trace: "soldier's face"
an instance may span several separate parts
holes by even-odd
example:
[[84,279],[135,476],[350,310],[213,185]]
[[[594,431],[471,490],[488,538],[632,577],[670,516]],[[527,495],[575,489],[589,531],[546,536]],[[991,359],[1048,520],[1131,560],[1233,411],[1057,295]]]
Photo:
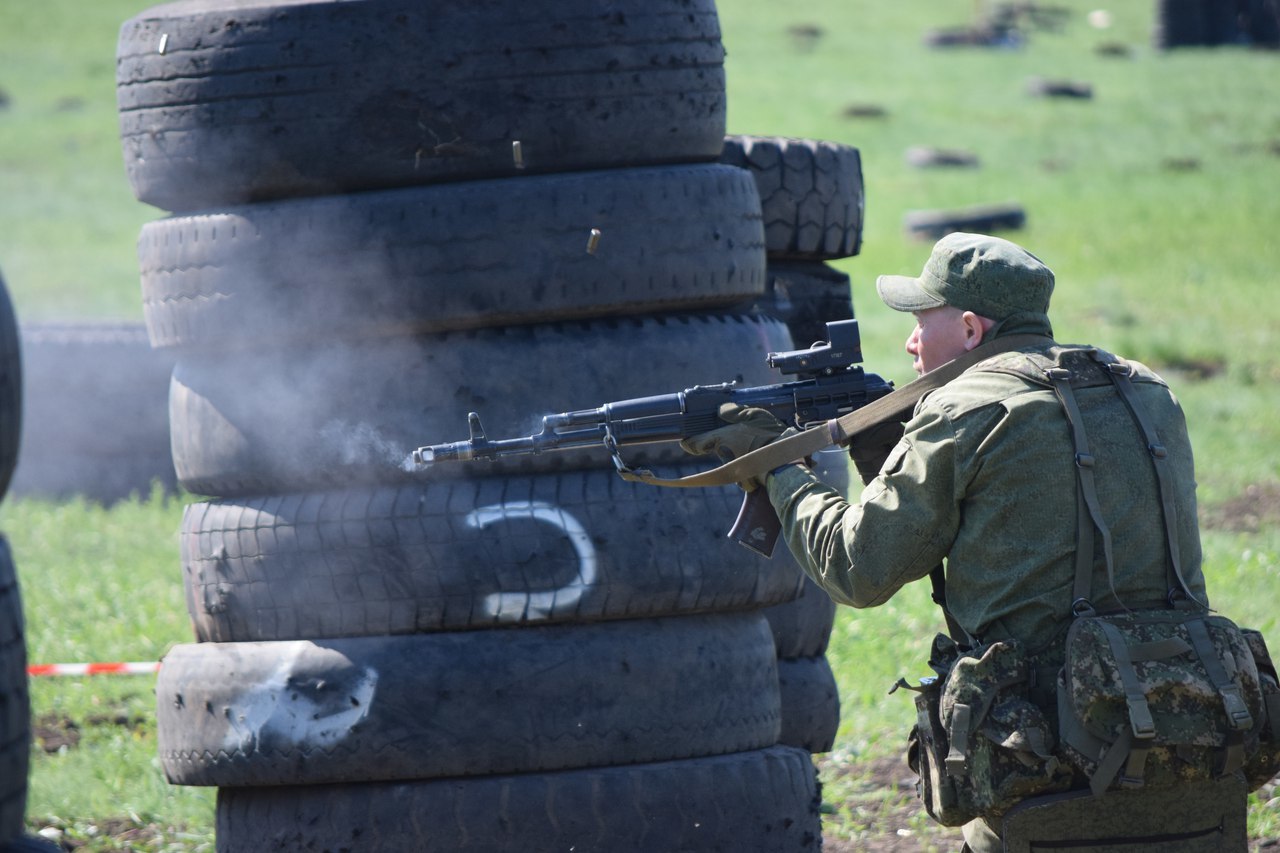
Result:
[[973,330],[968,318],[975,315],[950,306],[942,306],[913,313],[917,323],[906,342],[906,350],[914,359],[914,368],[920,376],[961,355],[972,347],[968,345],[972,338]]

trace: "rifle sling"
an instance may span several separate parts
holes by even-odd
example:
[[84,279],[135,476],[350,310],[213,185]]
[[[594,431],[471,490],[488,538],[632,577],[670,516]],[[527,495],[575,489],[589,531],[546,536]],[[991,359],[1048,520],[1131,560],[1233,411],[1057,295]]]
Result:
[[1046,346],[1052,343],[1051,337],[1034,334],[1018,334],[998,338],[985,343],[884,396],[827,423],[778,440],[713,469],[676,479],[663,479],[643,469],[619,471],[621,476],[629,481],[667,487],[709,487],[749,481],[783,465],[804,458],[831,445],[847,445],[853,436],[873,426],[893,420],[903,421],[924,395],[954,379],[970,367],[997,354],[1034,346]]

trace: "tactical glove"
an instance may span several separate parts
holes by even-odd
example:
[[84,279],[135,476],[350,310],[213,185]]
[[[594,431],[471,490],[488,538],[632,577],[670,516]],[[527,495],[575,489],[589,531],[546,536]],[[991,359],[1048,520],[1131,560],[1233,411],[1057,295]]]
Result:
[[[766,409],[725,402],[718,411],[718,416],[728,425],[682,440],[680,445],[685,452],[695,455],[714,453],[723,461],[730,461],[773,442],[789,430]],[[745,491],[751,491],[761,483],[754,479],[739,484]]]
[[860,476],[865,484],[869,484],[879,473],[889,454],[904,434],[904,424],[896,421],[891,421],[878,424],[856,434],[848,445],[850,455]]

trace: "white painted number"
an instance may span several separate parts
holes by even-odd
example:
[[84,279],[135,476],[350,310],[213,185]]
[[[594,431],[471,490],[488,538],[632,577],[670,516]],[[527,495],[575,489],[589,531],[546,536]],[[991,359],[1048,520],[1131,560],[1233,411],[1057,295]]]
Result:
[[539,592],[495,592],[485,597],[484,606],[486,613],[502,621],[516,621],[545,619],[553,612],[573,607],[596,581],[597,569],[597,555],[589,536],[579,521],[564,510],[543,502],[514,502],[476,508],[466,516],[465,521],[469,526],[479,529],[500,521],[531,519],[549,524],[558,529],[569,539],[578,557],[579,569],[577,576],[566,585],[557,589]]

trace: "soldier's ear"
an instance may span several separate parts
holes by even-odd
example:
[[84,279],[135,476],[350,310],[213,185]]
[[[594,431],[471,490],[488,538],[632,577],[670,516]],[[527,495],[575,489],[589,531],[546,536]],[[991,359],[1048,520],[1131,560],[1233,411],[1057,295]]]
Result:
[[961,316],[961,320],[964,327],[964,347],[966,351],[971,351],[983,342],[986,331],[990,328],[991,322],[971,311],[965,311]]

